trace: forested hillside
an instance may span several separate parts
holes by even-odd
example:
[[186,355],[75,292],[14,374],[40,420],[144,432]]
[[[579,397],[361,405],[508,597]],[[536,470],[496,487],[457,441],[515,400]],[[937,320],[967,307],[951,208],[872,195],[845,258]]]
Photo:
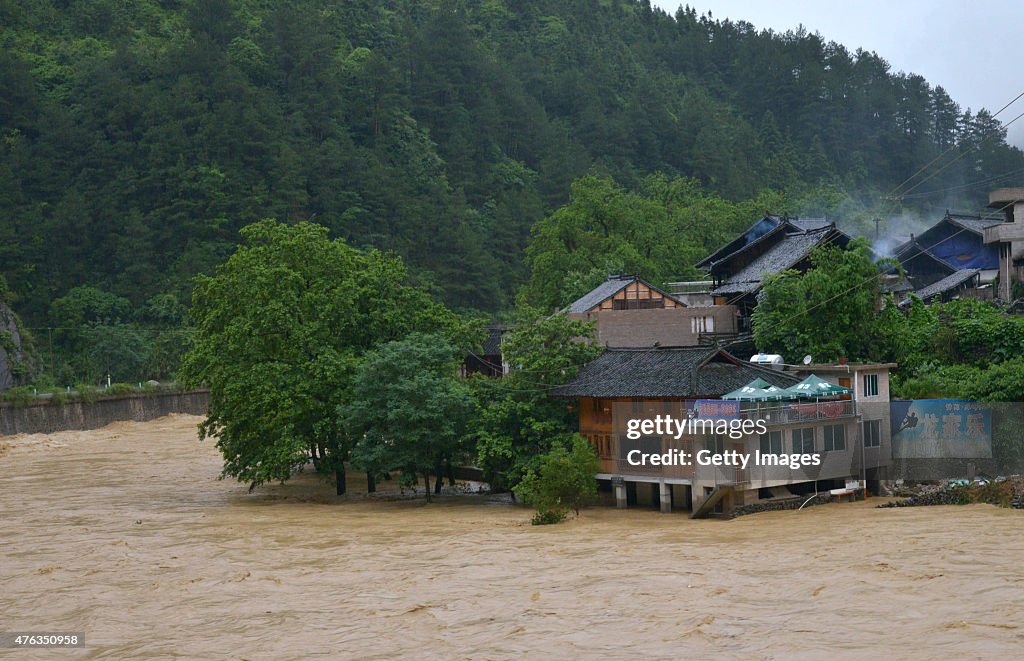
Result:
[[964,155],[905,200],[905,204],[977,206],[993,181],[1024,169],[1024,155],[1004,143],[1005,132],[987,111],[968,112],[919,76],[895,75],[881,56],[849,49],[802,32],[779,35],[681,10],[674,17],[633,0],[202,0],[0,0],[0,271],[20,298],[15,307],[32,327],[55,325],[53,303],[79,285],[129,301],[133,322],[189,302],[191,277],[223,261],[238,242],[238,229],[265,216],[291,221],[311,219],[353,244],[395,251],[408,261],[416,278],[457,309],[506,310],[528,275],[524,254],[532,226],[569,201],[571,183],[587,174],[609,177],[628,190],[640,190],[651,173],[697,179],[688,184],[698,198],[741,203],[771,189],[791,199],[818,199],[817,212],[848,208],[877,213],[881,198],[928,161],[959,143],[950,157]]

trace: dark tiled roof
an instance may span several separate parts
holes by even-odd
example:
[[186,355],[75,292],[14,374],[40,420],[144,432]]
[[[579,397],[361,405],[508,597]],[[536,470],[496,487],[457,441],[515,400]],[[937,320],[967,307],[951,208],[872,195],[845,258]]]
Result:
[[948,220],[955,225],[959,226],[980,236],[983,235],[983,229],[1002,222],[1002,220],[989,218],[985,218],[976,215],[958,214],[948,214],[943,220]]
[[831,222],[823,218],[819,219],[790,219],[789,223],[794,226],[805,231],[811,231],[823,229],[832,225]]
[[803,219],[772,215],[766,215],[752,225],[741,235],[695,265],[698,268],[708,270],[716,264],[744,251],[753,246],[759,245],[765,242],[782,231],[789,233],[821,230],[833,226],[831,222],[822,218]]
[[814,248],[838,237],[846,238],[846,235],[828,226],[823,229],[788,235],[766,252],[755,259],[743,269],[729,278],[710,293],[718,295],[755,293],[762,285],[765,276],[785,271],[806,258]]
[[906,275],[897,277],[883,278],[880,284],[880,291],[883,293],[899,293],[912,291],[914,288]]
[[[919,290],[912,293],[923,301],[927,301],[933,297],[955,288],[971,279],[979,273],[979,269],[963,269],[957,271],[950,275]],[[900,302],[900,306],[909,304],[911,299],[909,297]]]
[[906,264],[915,259],[924,256],[930,259],[948,270],[955,270],[953,267],[935,255],[927,248],[916,240],[906,242],[896,249],[896,257],[902,264]]
[[572,303],[564,311],[570,313],[584,313],[590,310],[608,298],[614,295],[633,282],[638,281],[667,298],[672,300],[681,305],[686,305],[677,298],[657,288],[640,278],[633,276],[612,276],[606,281]]
[[769,370],[743,361],[717,348],[699,347],[665,347],[641,349],[609,349],[596,359],[582,368],[573,381],[553,391],[552,395],[566,397],[658,397],[687,398],[706,397],[713,398],[737,389],[759,377],[777,386],[785,388],[797,383],[799,379],[786,373]]
[[780,216],[767,215],[754,223],[738,237],[696,264],[696,268],[708,270],[715,264],[729,257],[763,241],[783,229],[785,225]]

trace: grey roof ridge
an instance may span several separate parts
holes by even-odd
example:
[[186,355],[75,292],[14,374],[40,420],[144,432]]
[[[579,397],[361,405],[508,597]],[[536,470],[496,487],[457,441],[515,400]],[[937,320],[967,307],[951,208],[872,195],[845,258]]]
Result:
[[[616,276],[614,277],[622,283],[618,288],[610,289],[604,293],[604,297],[596,301],[599,303],[616,294],[633,282],[639,282],[666,298],[668,298],[683,307],[690,307],[676,296],[669,293],[654,285],[638,275],[631,276]],[[595,305],[593,304],[583,310],[572,310],[578,303],[586,299],[596,291],[611,282],[613,277],[609,276],[606,280],[596,286],[586,293],[570,303],[557,312],[570,313],[574,312],[578,313],[590,310]]]
[[[743,246],[715,261],[708,264],[708,268],[712,267],[725,260],[748,249],[749,248],[758,244],[769,237],[774,236],[780,231],[784,231],[789,228],[797,231],[784,233],[788,234],[809,234],[833,230],[840,231],[836,226],[834,222],[830,222],[825,226],[817,228],[803,228],[796,225],[791,222],[793,220],[801,220],[798,218],[792,219],[779,217],[784,221],[775,228]],[[708,257],[697,264],[703,264]],[[764,217],[771,217],[769,213]],[[810,220],[818,220],[820,219],[807,219]],[[820,220],[828,220],[824,218]]]
[[[785,267],[774,272],[779,273],[789,270],[822,244],[819,243],[809,247],[808,249],[795,253],[795,257],[785,263]],[[834,231],[840,234],[846,234],[832,224],[826,227],[810,230],[800,232],[799,235],[805,235],[830,232]],[[736,280],[730,279],[722,283],[716,290],[731,284],[736,285],[743,283],[763,283],[763,277],[755,280]]]
[[911,300],[911,296],[915,296],[923,301],[925,301],[931,297],[945,292],[952,288],[977,275],[982,270],[977,268],[970,268],[968,269],[959,269],[935,282],[912,292],[905,298],[898,303],[899,307],[908,304]]
[[[714,252],[706,258],[696,264],[699,269],[701,264],[707,263],[707,268],[710,268],[734,255],[744,251],[781,231],[788,223],[780,221],[779,225],[757,238],[750,242],[712,262],[707,261],[726,246]],[[750,225],[744,233],[748,232],[755,226],[766,218],[772,217],[772,214],[765,214],[762,218]]]
[[[571,383],[575,386],[582,384],[589,385],[598,381],[598,379],[603,380],[620,373],[637,359],[637,356],[642,356],[657,348],[657,345],[649,347],[637,347],[628,349],[635,349],[636,355],[628,361],[618,366],[613,370],[609,372],[605,372],[599,375],[595,375],[589,379],[582,382],[576,381],[578,374]],[[585,367],[598,359],[608,351],[619,351],[620,349],[617,348],[613,349],[606,349],[593,360],[583,366]],[[551,392],[556,393],[570,385],[566,382]]]
[[[984,231],[980,232],[974,227],[969,224],[962,222],[960,216],[969,216],[967,214],[952,215],[948,214],[944,219],[948,219],[953,224],[976,235],[982,235]],[[973,217],[970,219],[980,222],[992,221],[987,224],[981,226],[983,231],[986,228],[997,224],[1001,224],[1003,221],[979,217]]]

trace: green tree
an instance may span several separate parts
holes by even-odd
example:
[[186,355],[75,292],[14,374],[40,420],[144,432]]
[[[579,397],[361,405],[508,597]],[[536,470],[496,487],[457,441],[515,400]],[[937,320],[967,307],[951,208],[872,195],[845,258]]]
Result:
[[665,203],[621,188],[611,178],[588,176],[573,183],[571,201],[534,226],[533,238],[526,251],[530,277],[522,292],[524,303],[544,309],[550,309],[564,305],[587,292],[606,278],[609,273],[642,274],[656,283],[661,283],[679,274],[680,264],[686,269],[702,255],[703,249],[686,233]]
[[147,334],[136,329],[133,324],[134,310],[129,300],[94,286],[77,286],[50,305],[50,319],[55,356],[49,370],[65,383],[105,383],[108,373],[113,381],[133,382],[147,378],[146,367],[151,351],[151,339]]
[[[846,228],[865,226],[874,217],[985,205],[990,181],[1024,168],[1024,152],[1006,143],[1004,126],[986,110],[963,112],[945,91],[914,75],[895,73],[881,55],[829,43],[805,30],[777,33],[683,9],[671,15],[636,0],[591,2],[416,0],[135,2],[0,2],[0,209],[0,271],[22,297],[15,310],[32,327],[46,326],[50,304],[84,282],[130,301],[136,311],[153,296],[170,293],[186,302],[194,274],[209,273],[238,246],[238,229],[263,217],[316,221],[353,246],[392,250],[403,258],[413,277],[454,308],[507,312],[524,282],[527,301],[549,310],[584,292],[611,271],[633,271],[655,282],[698,275],[691,267],[766,210],[835,215]],[[669,202],[647,189],[659,172],[674,195],[699,181],[705,188]],[[152,369],[173,372],[172,338],[161,337]],[[901,187],[919,168],[953,147],[963,157],[943,159]],[[815,193],[821,184],[843,193],[843,201]],[[571,183],[585,176],[584,192],[573,191]]]
[[352,453],[352,463],[371,474],[398,470],[415,481],[417,475],[423,475],[427,502],[431,500],[430,474],[434,474],[439,488],[442,477],[441,467],[452,465],[468,456],[465,441],[467,426],[476,407],[470,388],[456,376],[457,366],[465,355],[441,335],[413,334],[404,339],[383,344],[367,354],[353,375],[348,401],[339,407],[338,414],[349,436],[356,439]]
[[453,334],[464,331],[456,317],[427,294],[406,284],[407,272],[399,259],[376,252],[363,253],[338,240],[328,240],[327,229],[307,222],[291,226],[265,219],[242,230],[244,244],[211,276],[197,277],[193,299],[194,342],[183,360],[182,379],[189,385],[206,384],[210,389],[210,411],[200,427],[200,438],[214,437],[225,459],[223,474],[250,483],[250,489],[270,480],[284,480],[311,459],[319,471],[335,476],[338,494],[345,492],[344,468],[353,440],[337,415],[362,356],[379,343],[400,339],[417,330]]
[[538,510],[532,521],[535,525],[561,522],[571,509],[578,517],[580,508],[597,497],[596,473],[599,469],[599,461],[596,453],[590,443],[578,435],[573,435],[569,449],[558,443],[540,458],[537,470],[530,470],[514,491],[525,502]]
[[817,249],[811,256],[811,268],[802,274],[795,271],[787,271],[769,278],[752,317],[754,337],[759,350],[782,354],[789,363],[808,353],[820,361],[831,361],[844,356],[854,360],[872,359],[879,353],[874,332],[881,271],[874,262],[867,241],[856,240],[845,250],[832,246]]
[[576,417],[565,401],[549,397],[553,388],[571,380],[581,366],[596,357],[601,351],[593,343],[593,324],[572,320],[561,314],[545,316],[532,309],[520,309],[516,324],[501,343],[504,360],[511,365],[511,373],[503,379],[477,378],[475,388],[481,411],[476,432],[478,460],[492,486],[499,489],[515,487],[531,467],[537,467],[538,457],[555,445],[568,443],[576,430]]

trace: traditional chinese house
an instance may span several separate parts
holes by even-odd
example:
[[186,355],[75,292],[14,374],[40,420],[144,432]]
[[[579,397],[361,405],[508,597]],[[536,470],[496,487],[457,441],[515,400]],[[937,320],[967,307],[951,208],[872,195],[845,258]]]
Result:
[[492,377],[500,377],[508,373],[508,366],[504,361],[501,349],[502,338],[508,329],[501,325],[490,325],[487,329],[487,334],[479,353],[473,352],[466,356],[460,368],[460,376],[466,377],[472,374],[482,374]]
[[896,248],[894,254],[918,291],[942,280],[943,291],[953,286],[945,283],[954,281],[959,284],[970,278],[984,284],[992,282],[997,275],[1000,261],[999,250],[994,246],[984,244],[984,229],[1001,223],[999,219],[987,218],[977,215],[947,212],[944,217],[930,228]]
[[[764,368],[742,360],[716,347],[611,348],[582,368],[574,380],[554,392],[555,396],[578,400],[579,432],[595,446],[601,462],[600,483],[614,491],[618,505],[659,506],[663,512],[677,507],[700,515],[712,510],[724,512],[761,501],[794,498],[798,495],[847,483],[884,462],[888,429],[881,407],[869,413],[867,428],[857,400],[888,402],[888,365],[814,366],[816,373],[837,377],[832,382],[815,375],[801,381],[799,374]],[[720,401],[722,412],[739,419],[764,420],[765,434],[746,434],[739,438],[721,434],[646,435],[631,440],[626,432],[629,419],[669,415],[678,420],[706,416],[706,407]],[[636,466],[630,459],[630,452],[639,449],[646,453],[683,452],[693,456],[700,450],[723,457],[732,452],[764,455],[819,454],[819,466],[795,468],[784,466]],[[867,441],[861,435],[867,429]]]
[[736,335],[737,311],[734,306],[689,306],[678,298],[635,276],[613,276],[568,306],[565,311],[570,318],[596,322],[598,345],[610,347],[643,347],[658,344],[669,346],[691,346],[706,342],[730,339]]
[[799,219],[786,216],[767,215],[756,222],[738,237],[697,264],[697,268],[706,271],[714,282],[709,292],[717,305],[735,305],[740,309],[741,331],[749,330],[747,323],[756,304],[756,298],[766,277],[791,269],[805,272],[810,266],[810,255],[818,247],[833,245],[843,248],[850,244],[850,237],[836,228],[835,224],[823,219]]

